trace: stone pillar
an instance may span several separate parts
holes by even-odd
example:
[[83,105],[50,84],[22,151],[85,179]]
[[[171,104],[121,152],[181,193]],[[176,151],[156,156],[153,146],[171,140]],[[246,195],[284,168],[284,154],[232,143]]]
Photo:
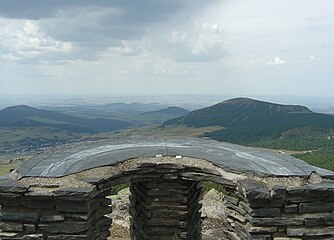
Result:
[[111,203],[112,205],[111,199],[106,197],[111,196],[111,190],[110,188],[103,191],[97,195],[92,199],[93,204],[95,207],[94,217],[94,222],[92,222],[92,228],[94,228],[94,235],[96,240],[103,240],[107,239],[110,235],[110,228],[112,223],[112,219],[111,218],[106,216],[106,215],[110,215],[112,211],[112,208]]
[[132,217],[131,224],[131,239],[135,240],[162,239],[188,239],[194,240],[201,239],[201,225],[199,197],[201,190],[197,181],[190,181],[177,179],[175,180],[158,179],[155,181],[135,182],[131,182],[130,190],[132,194],[130,198],[130,213]]

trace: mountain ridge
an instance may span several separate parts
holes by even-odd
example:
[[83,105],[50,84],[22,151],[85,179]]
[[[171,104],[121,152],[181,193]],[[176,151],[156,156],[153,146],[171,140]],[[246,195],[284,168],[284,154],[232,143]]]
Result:
[[190,112],[189,111],[183,108],[181,108],[176,106],[173,106],[169,107],[161,109],[154,111],[150,111],[142,113],[142,114],[146,115],[151,114],[166,114],[181,115],[185,115]]
[[83,131],[89,133],[96,133],[104,131],[110,131],[128,127],[132,124],[122,121],[105,118],[86,119],[72,116],[58,112],[41,109],[36,108],[25,105],[18,105],[5,108],[0,111],[0,126],[5,127],[14,126],[12,127],[22,126],[26,127],[31,126],[51,126],[57,128],[75,132],[79,131]]
[[[204,134],[206,136],[216,140],[229,142],[246,145],[259,143],[265,141],[275,141],[281,137],[283,133],[288,131],[293,132],[305,132],[305,128],[312,129],[311,133],[317,135],[318,142],[319,138],[325,138],[329,133],[331,128],[334,128],[334,116],[312,112],[311,110],[304,106],[298,105],[283,105],[246,98],[233,98],[208,107],[193,111],[182,117],[169,120],[163,123],[162,127],[170,125],[185,125],[189,127],[200,128],[198,127],[221,126],[225,129]],[[299,131],[290,131],[294,129],[302,129]]]
[[249,119],[251,117],[255,114],[268,114],[274,117],[278,113],[314,113],[306,107],[298,105],[285,105],[266,102],[252,99],[248,98],[234,98],[216,104],[211,106],[190,112],[188,115],[178,118],[166,121],[163,125],[178,124],[185,124],[192,127],[200,127],[211,126],[215,125],[222,126],[231,125],[231,123]]

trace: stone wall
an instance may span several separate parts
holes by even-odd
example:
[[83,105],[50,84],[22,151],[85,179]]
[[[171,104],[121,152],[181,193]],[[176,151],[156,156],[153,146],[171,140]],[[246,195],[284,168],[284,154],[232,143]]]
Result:
[[186,239],[197,240],[201,239],[201,224],[199,199],[201,192],[198,182],[194,181],[176,180],[165,180],[157,179],[157,181],[141,182],[133,182],[130,187],[131,194],[130,203],[130,213],[132,217],[131,225],[132,239],[158,239],[162,240],[181,239]]
[[295,187],[275,186],[269,189],[266,185],[258,181],[250,180],[240,180],[236,191],[224,197],[225,213],[226,211],[225,232],[228,239],[292,240],[311,239],[334,239],[334,187],[333,183],[321,183]]
[[22,185],[19,181],[11,179],[0,179],[0,239],[67,239],[71,240],[88,239],[108,239],[111,220],[105,216],[111,212],[111,200],[107,198],[113,185],[122,182],[130,182],[132,195],[131,199],[132,229],[132,239],[200,239],[201,223],[198,212],[200,207],[198,200],[200,189],[197,183],[202,180],[207,180],[223,184],[229,193],[224,197],[225,214],[223,239],[238,240],[258,239],[269,240],[334,239],[334,184],[331,179],[321,180],[317,183],[304,182],[294,187],[288,185],[270,184],[258,177],[246,177],[236,180],[230,180],[219,176],[219,171],[202,168],[166,163],[156,164],[144,163],[140,165],[117,174],[113,170],[109,176],[93,176],[97,179],[81,179],[85,187],[79,187],[74,184],[70,187],[55,185],[39,186],[36,181],[32,181],[27,185]]
[[110,188],[107,192],[103,191],[101,192],[95,191],[93,187],[83,188],[68,188],[58,189],[54,191],[44,191],[42,192],[29,190],[23,186],[18,184],[12,180],[1,181],[0,194],[0,203],[1,207],[0,216],[0,239],[4,240],[7,239],[48,239],[52,240],[61,239],[71,239],[75,240],[88,239],[106,239],[109,235],[109,228],[112,220],[104,216],[112,211],[109,206],[112,202],[104,196],[110,194]]

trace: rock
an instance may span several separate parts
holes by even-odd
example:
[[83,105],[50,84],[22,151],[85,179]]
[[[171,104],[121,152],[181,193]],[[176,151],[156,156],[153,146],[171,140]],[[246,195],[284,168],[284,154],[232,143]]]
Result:
[[0,192],[3,193],[7,192],[14,193],[23,193],[27,191],[27,188],[24,186],[20,184],[16,181],[12,179],[8,178],[4,178],[6,179],[0,179]]
[[239,181],[241,189],[241,190],[246,198],[250,200],[269,200],[270,196],[269,192],[265,184],[262,183],[254,180],[246,179],[248,180],[241,180]]
[[59,199],[65,198],[66,199],[70,199],[72,198],[76,200],[86,199],[91,193],[94,189],[94,187],[71,187],[67,188],[62,188],[54,191],[54,195]]
[[22,232],[23,228],[23,224],[22,223],[10,222],[0,222],[0,231],[21,232]]
[[130,229],[130,220],[129,207],[130,203],[129,198],[130,192],[129,188],[125,188],[125,189],[120,190],[117,195],[113,195],[109,197],[112,199],[112,206],[113,212],[112,210],[111,216],[113,220],[113,224],[114,223],[124,228]]
[[0,193],[0,205],[2,206],[11,207],[15,207],[20,206],[20,196],[19,194],[7,193]]
[[224,210],[223,201],[222,199],[223,195],[214,189],[211,189],[210,191],[205,194],[201,202],[203,206],[201,212],[202,210],[202,217],[216,219],[223,219],[224,217]]
[[67,221],[69,222],[62,222],[60,223],[56,222],[49,224],[40,224],[38,225],[40,229],[44,232],[50,233],[53,234],[58,234],[63,233],[68,234],[79,233],[83,232],[87,230],[89,226],[88,226],[87,222],[73,222]]
[[[334,228],[332,225],[331,227],[327,227],[311,228],[288,228],[287,231],[287,235],[290,236],[310,236],[317,237],[317,239],[321,239],[321,236],[327,237],[326,236],[334,237]],[[329,238],[332,239],[334,238]]]
[[214,229],[208,230],[204,235],[203,233],[203,238],[201,239],[206,240],[222,240],[227,239],[227,237],[223,229],[219,228],[218,229]]
[[288,189],[288,193],[290,194],[308,197],[316,197],[318,198],[323,196],[324,197],[328,197],[333,196],[334,192],[334,185],[331,183],[321,183],[317,184],[314,184],[305,186],[297,187],[293,187]]
[[283,212],[286,213],[297,213],[298,211],[298,205],[296,204],[291,204],[289,205],[285,205],[283,209]]
[[8,211],[8,208],[6,211],[0,212],[0,221],[18,222],[22,222],[33,223],[37,222],[39,218],[39,213],[38,213],[35,211],[31,210],[31,211],[16,209],[12,209],[12,211]]
[[56,200],[56,210],[60,212],[77,213],[87,213],[89,210],[89,203],[86,202],[88,201],[81,201],[63,200]]
[[316,202],[312,203],[300,203],[299,208],[299,213],[312,213],[329,212],[333,212],[334,210],[334,203],[333,203]]
[[42,214],[40,218],[40,221],[43,222],[54,222],[61,221],[65,220],[65,218],[63,214]]

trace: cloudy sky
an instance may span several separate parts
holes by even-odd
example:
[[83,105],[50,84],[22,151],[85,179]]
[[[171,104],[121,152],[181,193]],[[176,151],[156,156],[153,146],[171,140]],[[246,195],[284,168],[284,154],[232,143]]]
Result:
[[176,0],[56,0],[0,0],[0,94],[56,94],[125,94],[139,95],[184,94],[251,95],[287,95],[334,96],[334,0],[328,0]]

